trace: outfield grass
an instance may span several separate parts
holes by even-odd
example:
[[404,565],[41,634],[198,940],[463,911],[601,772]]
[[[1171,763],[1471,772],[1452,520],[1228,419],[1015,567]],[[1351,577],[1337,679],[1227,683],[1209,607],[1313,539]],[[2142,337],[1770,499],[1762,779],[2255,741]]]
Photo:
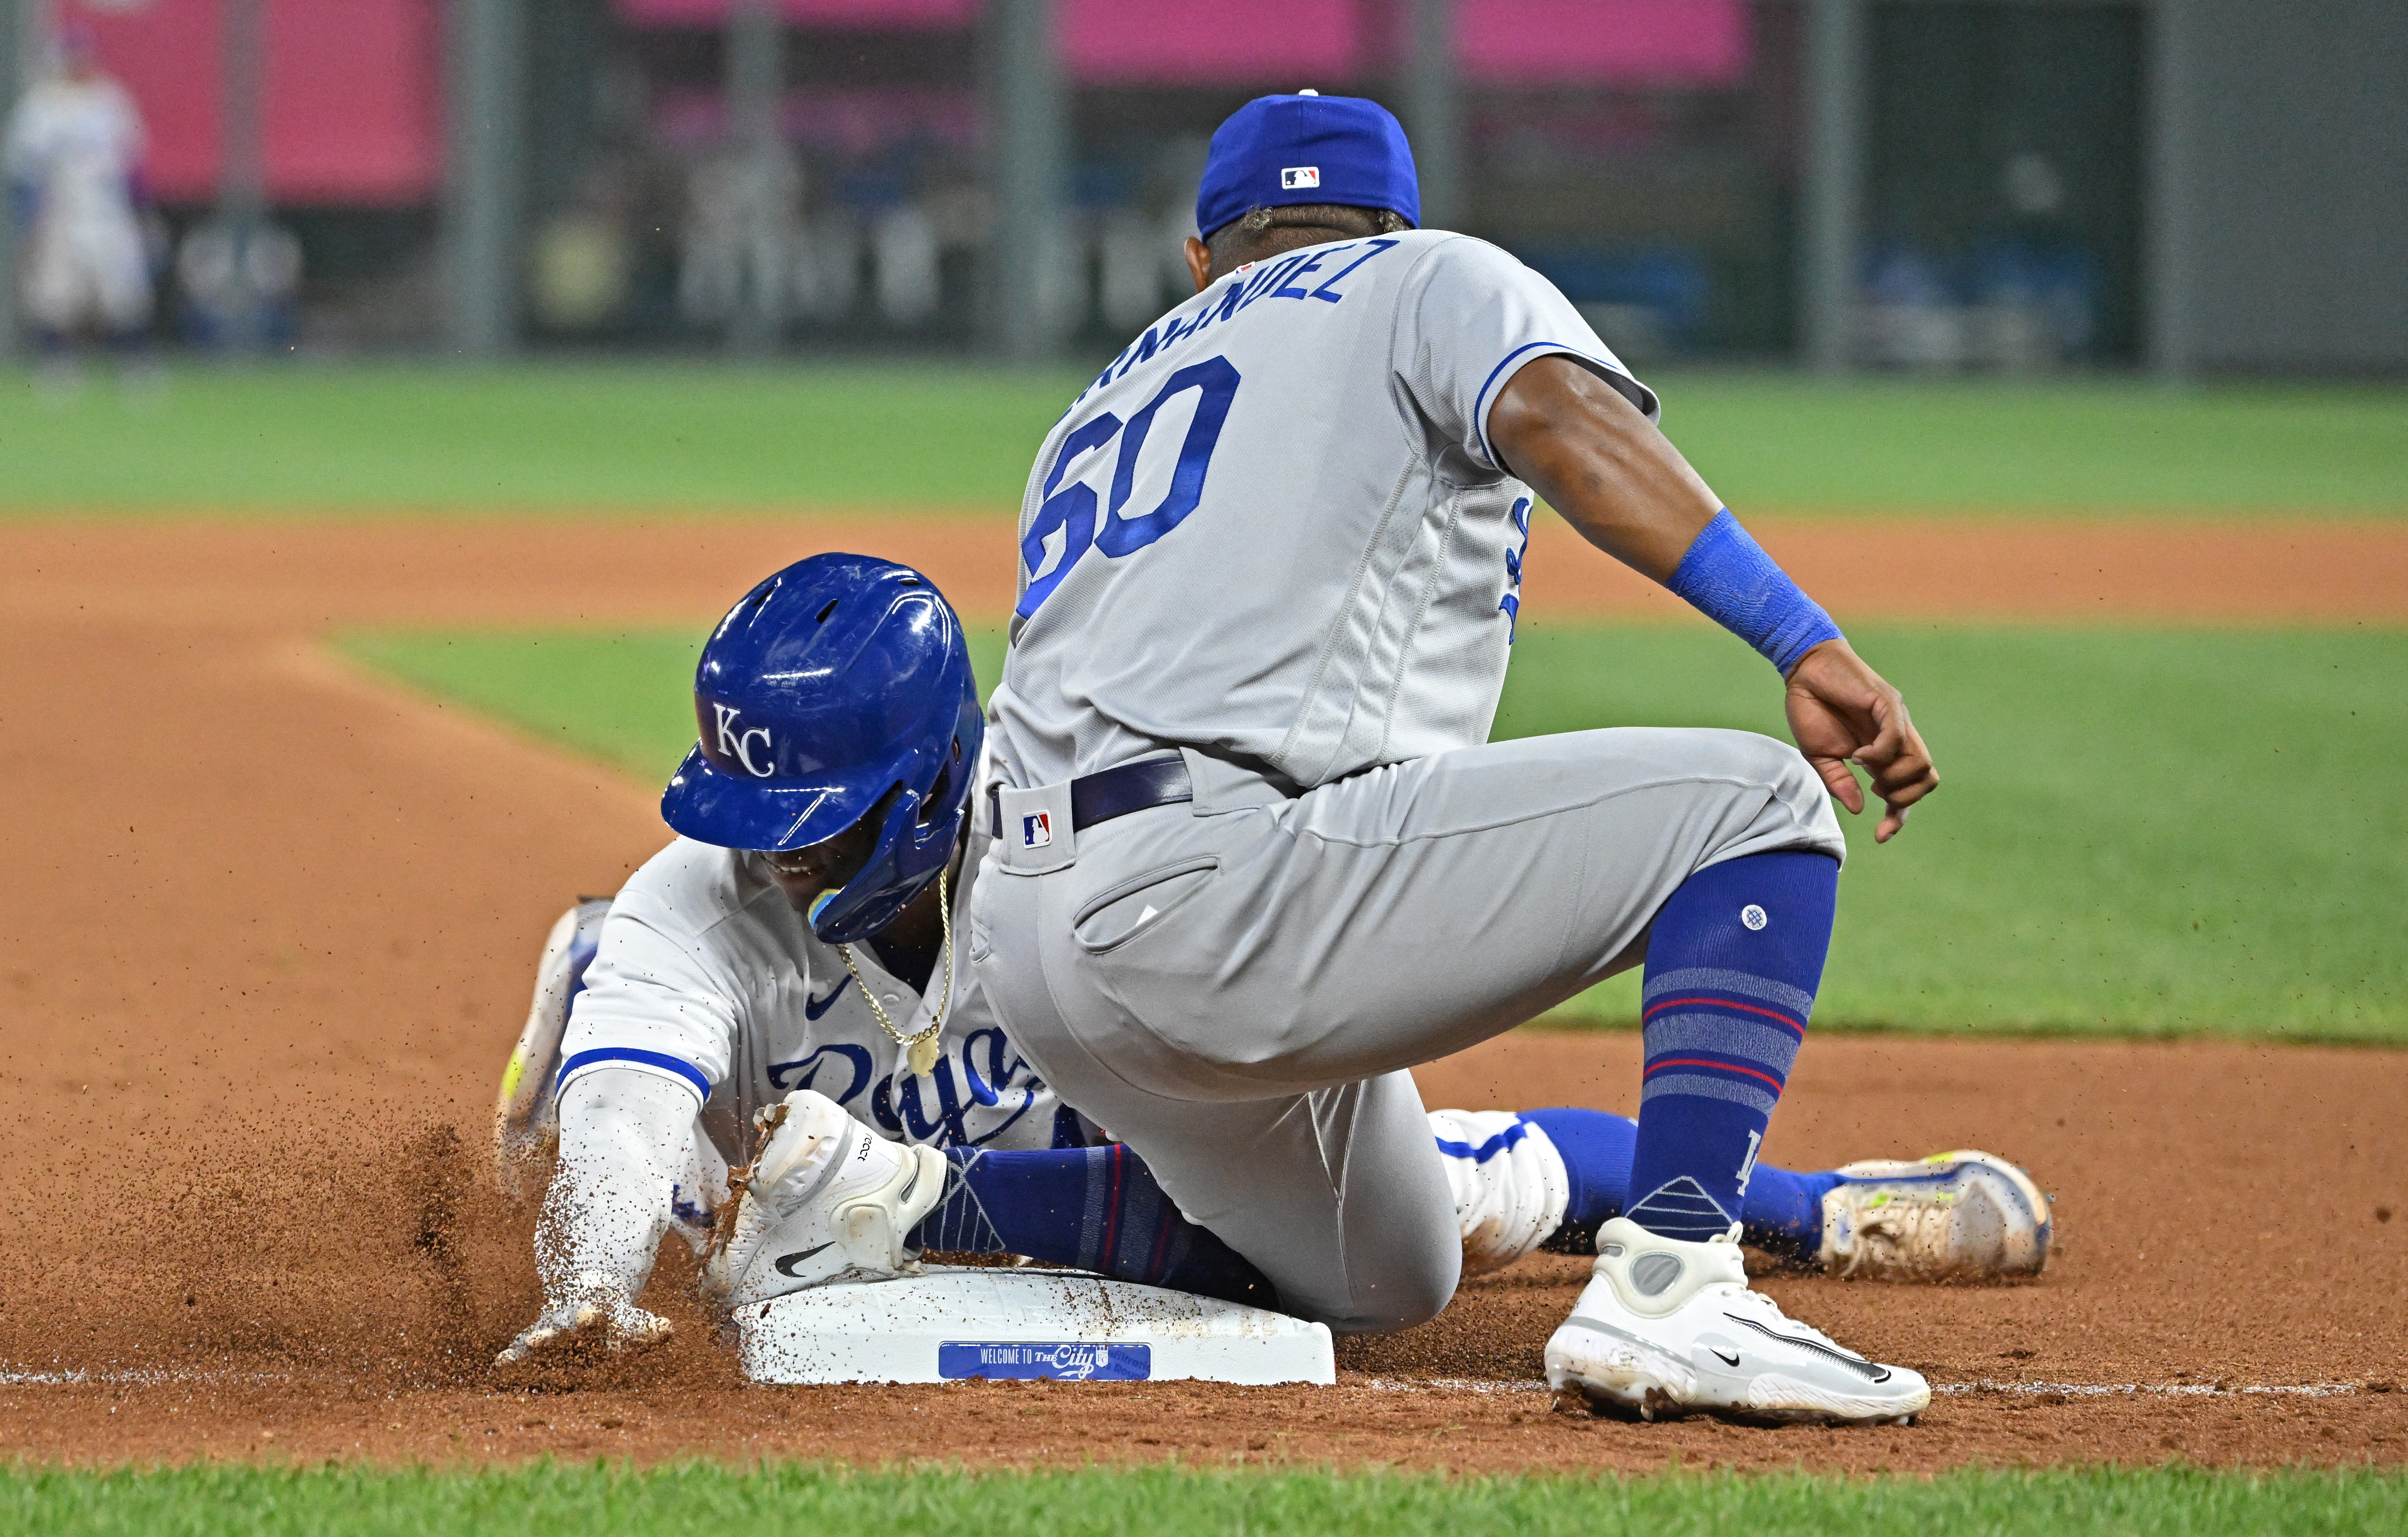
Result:
[[[2399,893],[2408,885],[2408,802],[2396,793],[2408,745],[2408,637],[2395,633],[1870,628],[1853,638],[1906,691],[1942,769],[1944,786],[1897,841],[1874,847],[1870,818],[1849,820],[1852,854],[1817,1027],[2214,1035],[2408,1041],[2408,948],[2398,941]],[[629,631],[615,635],[368,635],[347,640],[351,654],[401,678],[657,783],[692,742],[691,672],[700,636]],[[1497,728],[1499,738],[1612,725],[1700,725],[1783,732],[1775,681],[1751,653],[1704,627],[1560,627],[1531,624],[1520,641]],[[1598,988],[1564,1012],[1567,1018],[1617,1023],[1636,1017],[1636,976]],[[995,678],[1002,638],[980,633],[979,676]]]
[[[1039,440],[1086,381],[1080,372],[922,364],[752,366],[649,361],[475,368],[387,363],[186,369],[159,399],[129,404],[99,382],[67,405],[44,405],[19,375],[0,375],[0,512],[85,510],[623,510],[1009,508],[1016,504]],[[1877,381],[1840,384],[1774,372],[1673,372],[1654,376],[1667,401],[1666,427],[1736,509],[1862,511],[1981,510],[2114,512],[2408,512],[2408,389],[2372,386],[2242,385],[2179,391],[2143,381]]]
[[2045,1534],[2390,1534],[2408,1528],[2408,1478],[2375,1472],[2236,1473],[2181,1469],[1950,1472],[1928,1479],[1673,1474],[1632,1479],[1486,1478],[1255,1471],[1194,1473],[1174,1469],[984,1474],[937,1471],[848,1472],[785,1464],[741,1471],[695,1464],[639,1472],[598,1466],[452,1472],[330,1468],[287,1471],[218,1465],[103,1474],[53,1471],[0,1472],[0,1528],[77,1537],[114,1534],[418,1534],[509,1530],[520,1537],[646,1537],[654,1533],[857,1533],[889,1537],[1068,1537],[1240,1532],[1441,1534],[1485,1532],[1603,1537],[1620,1533],[1846,1532],[1852,1537]]

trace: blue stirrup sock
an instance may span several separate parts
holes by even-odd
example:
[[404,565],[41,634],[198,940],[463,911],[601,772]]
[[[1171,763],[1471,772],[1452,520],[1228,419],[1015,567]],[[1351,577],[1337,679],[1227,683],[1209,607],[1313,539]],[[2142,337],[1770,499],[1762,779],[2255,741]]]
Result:
[[1653,920],[1642,989],[1643,1066],[1640,1113],[1631,1157],[1626,1215],[1659,1236],[1693,1242],[1713,1238],[1740,1219],[1765,1129],[1801,1044],[1826,959],[1836,909],[1838,861],[1819,853],[1784,851],[1734,858],[1695,872],[1675,890]]
[[[1565,1107],[1523,1112],[1521,1119],[1540,1127],[1558,1152],[1569,1176],[1570,1197],[1563,1224],[1541,1246],[1555,1253],[1593,1254],[1596,1229],[1624,1211],[1639,1123],[1608,1112]],[[1821,1244],[1822,1198],[1843,1179],[1836,1172],[1799,1172],[1759,1162],[1742,1196],[1740,1215],[1747,1243],[1787,1257],[1803,1258],[1814,1254]]]
[[1051,1150],[996,1151],[956,1147],[944,1150],[953,1171],[944,1199],[914,1230],[910,1243],[915,1247],[955,1253],[1024,1255],[1038,1260],[1190,1293],[1262,1306],[1276,1306],[1276,1292],[1260,1271],[1209,1230],[1184,1218],[1139,1156],[1120,1143]]

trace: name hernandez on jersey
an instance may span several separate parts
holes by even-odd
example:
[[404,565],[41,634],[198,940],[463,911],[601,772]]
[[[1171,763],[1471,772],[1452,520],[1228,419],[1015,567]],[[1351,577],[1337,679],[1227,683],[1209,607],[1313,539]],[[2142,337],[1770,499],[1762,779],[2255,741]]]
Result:
[[1447,232],[1412,232],[1304,248],[1228,274],[1151,326],[1082,394],[1047,437],[1025,491],[1013,642],[992,709],[1002,777],[1019,786],[1053,783],[1182,743],[1235,757],[1308,789],[1363,768],[1486,740],[1513,632],[1531,493],[1499,465],[1486,438],[1486,413],[1518,367],[1540,355],[1567,354],[1605,378],[1653,416],[1657,407],[1553,285],[1494,245]]
[[[901,1047],[881,1027],[862,994],[871,988],[907,1035],[926,1028],[930,999],[882,967],[871,945],[853,945],[858,984],[835,948],[819,941],[751,855],[681,838],[636,871],[615,900],[563,1040],[562,1089],[583,1072],[608,1067],[647,1071],[681,1084],[700,1101],[702,1124],[724,1158],[743,1162],[752,1115],[795,1089],[814,1088],[894,1140],[944,1146],[1047,1148],[1069,1129],[1054,1095],[1010,1043],[956,953],[952,1005],[939,1040],[941,1054],[930,1075],[912,1074]],[[955,894],[955,931],[964,933],[974,858]]]

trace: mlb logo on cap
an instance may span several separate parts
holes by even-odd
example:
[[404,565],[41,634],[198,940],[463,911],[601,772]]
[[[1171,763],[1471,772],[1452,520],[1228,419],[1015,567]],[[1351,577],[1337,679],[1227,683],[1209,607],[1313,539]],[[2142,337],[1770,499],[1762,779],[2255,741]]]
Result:
[[1197,227],[1205,237],[1254,208],[1324,203],[1393,211],[1412,226],[1420,222],[1420,196],[1411,151],[1401,126],[1384,108],[1367,99],[1300,93],[1257,98],[1239,109],[1215,131],[1197,193]]
[[1023,816],[1023,847],[1031,849],[1046,847],[1053,841],[1049,812],[1039,812]]

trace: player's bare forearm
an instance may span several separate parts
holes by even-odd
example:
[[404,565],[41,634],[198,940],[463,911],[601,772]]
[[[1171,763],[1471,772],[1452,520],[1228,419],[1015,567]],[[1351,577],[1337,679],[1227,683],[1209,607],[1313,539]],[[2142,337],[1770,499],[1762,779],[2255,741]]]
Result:
[[1489,436],[1512,474],[1528,484],[1593,545],[1658,582],[1669,581],[1698,535],[1723,510],[1721,501],[1654,424],[1612,386],[1566,356],[1541,357],[1520,369],[1500,395],[1488,418]]
[[[1489,435],[1511,472],[1530,485],[1592,544],[1658,582],[1670,582],[1700,534],[1723,510],[1722,503],[1658,429],[1613,387],[1569,358],[1552,355],[1528,364],[1511,381],[1489,415]],[[1840,638],[1816,643],[1793,661],[1784,656],[1788,722],[1799,748],[1848,811],[1860,813],[1866,800],[1849,765],[1865,768],[1885,810],[1875,837],[1885,842],[1902,827],[1909,807],[1937,787],[1938,775],[1900,695]]]

